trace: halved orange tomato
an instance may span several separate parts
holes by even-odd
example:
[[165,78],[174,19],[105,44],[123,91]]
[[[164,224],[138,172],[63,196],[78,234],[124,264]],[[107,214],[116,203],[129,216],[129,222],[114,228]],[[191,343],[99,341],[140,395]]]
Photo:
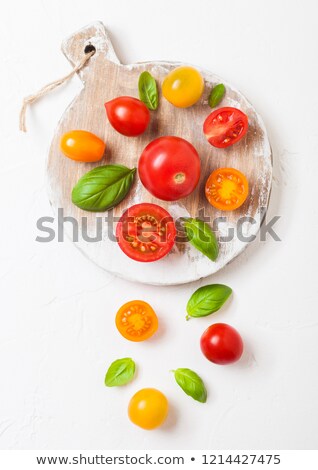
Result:
[[247,179],[240,171],[232,168],[220,168],[213,171],[206,182],[205,191],[206,196],[210,204],[217,209],[228,211],[234,210],[240,207],[245,201],[248,195],[249,188]]
[[138,342],[143,341],[151,337],[158,329],[158,319],[152,307],[146,302],[139,300],[134,300],[124,304],[119,310],[116,315],[116,326],[121,335],[125,338],[131,341]]

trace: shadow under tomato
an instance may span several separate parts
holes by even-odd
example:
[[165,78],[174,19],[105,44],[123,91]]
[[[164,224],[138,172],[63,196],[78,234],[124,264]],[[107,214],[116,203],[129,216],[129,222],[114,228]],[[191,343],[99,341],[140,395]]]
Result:
[[165,322],[159,314],[158,316],[158,329],[153,335],[153,336],[148,339],[147,342],[153,344],[157,342],[157,341],[161,341],[165,334],[167,329]]
[[167,418],[163,425],[159,429],[165,432],[166,432],[172,429],[176,426],[178,420],[179,414],[179,413],[173,402],[170,402],[169,400],[169,410]]

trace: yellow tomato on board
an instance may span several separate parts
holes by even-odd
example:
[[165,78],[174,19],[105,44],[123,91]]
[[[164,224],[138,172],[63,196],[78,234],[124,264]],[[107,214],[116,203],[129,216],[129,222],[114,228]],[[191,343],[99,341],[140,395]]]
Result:
[[175,106],[183,108],[189,107],[196,103],[201,98],[204,88],[204,81],[202,76],[195,68],[187,66],[181,66],[171,71],[165,78],[162,85],[162,92],[164,97]]
[[105,151],[105,143],[98,137],[94,134],[84,130],[73,130],[64,134],[61,139],[60,146],[61,150],[65,156],[71,159],[76,161],[87,162],[96,162],[102,159]]
[[160,426],[165,420],[168,414],[168,407],[169,409],[168,401],[164,394],[158,390],[153,388],[146,388],[138,391],[130,400],[128,408],[128,415],[131,421],[136,425],[147,430],[151,430]]

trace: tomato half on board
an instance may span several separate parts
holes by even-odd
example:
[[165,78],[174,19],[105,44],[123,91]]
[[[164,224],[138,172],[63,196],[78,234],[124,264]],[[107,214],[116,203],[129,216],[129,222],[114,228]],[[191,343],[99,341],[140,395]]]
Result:
[[158,260],[162,258],[170,252],[174,244],[176,233],[176,228],[172,217],[165,209],[155,204],[147,203],[141,203],[130,207],[124,212],[117,225],[116,232],[116,236],[121,250],[129,257],[134,260],[142,262],[150,262]]
[[248,116],[237,108],[229,107],[223,107],[212,112],[206,119],[203,126],[204,133],[209,143],[215,147],[220,148],[224,148],[232,145],[241,140],[247,132],[248,128]]
[[217,209],[228,211],[234,210],[240,207],[245,201],[248,195],[249,188],[247,179],[244,174],[237,170],[232,168],[220,168],[213,171],[206,182],[205,191],[206,196],[210,204]]
[[131,341],[138,342],[143,341],[151,337],[158,329],[158,319],[152,307],[146,302],[139,300],[134,300],[124,304],[117,312],[115,321],[117,329],[123,337]]

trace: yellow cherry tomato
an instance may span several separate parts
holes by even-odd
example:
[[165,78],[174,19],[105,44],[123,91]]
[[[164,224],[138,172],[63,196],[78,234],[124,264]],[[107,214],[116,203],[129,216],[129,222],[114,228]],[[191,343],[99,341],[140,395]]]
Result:
[[96,162],[102,159],[105,151],[105,143],[98,137],[94,134],[84,130],[73,130],[64,134],[61,139],[60,146],[61,150],[65,156],[71,159],[76,161],[87,162]]
[[136,425],[147,430],[151,430],[160,426],[165,420],[168,414],[168,401],[164,394],[158,390],[153,388],[146,388],[138,391],[131,399],[128,408],[128,414],[131,421]]
[[171,71],[165,78],[162,85],[162,92],[164,97],[175,106],[183,108],[189,107],[196,103],[201,98],[204,88],[204,81],[202,76],[195,68],[187,66],[181,66]]

